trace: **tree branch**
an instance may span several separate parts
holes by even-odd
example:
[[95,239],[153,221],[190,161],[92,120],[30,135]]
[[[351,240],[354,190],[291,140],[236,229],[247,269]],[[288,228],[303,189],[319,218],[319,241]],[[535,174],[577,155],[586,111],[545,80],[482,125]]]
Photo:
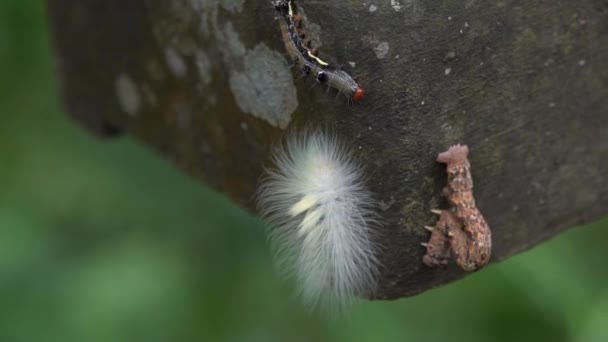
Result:
[[380,200],[386,249],[381,258],[385,266],[376,298],[389,299],[412,295],[464,276],[456,267],[434,270],[422,265],[424,250],[419,244],[430,237],[423,227],[436,221],[429,209],[445,206],[440,191],[446,180],[445,169],[434,161],[437,153],[458,142],[469,146],[477,204],[493,230],[493,261],[498,261],[533,246],[571,226],[593,220],[607,213],[608,203],[608,113],[608,4],[597,0],[558,2],[503,1],[499,2],[437,0],[382,2],[375,9],[358,1],[299,1],[314,44],[320,46],[320,56],[355,74],[367,93],[364,99],[352,107],[328,94],[309,79],[296,80],[299,72],[290,70],[272,4],[266,1],[47,0],[63,97],[71,115],[100,136],[113,136],[124,131],[174,161],[183,170],[225,194],[247,209],[254,210],[252,199],[263,166],[269,162],[270,147],[283,136],[285,127],[330,126],[352,144],[355,155],[363,161],[373,190]]

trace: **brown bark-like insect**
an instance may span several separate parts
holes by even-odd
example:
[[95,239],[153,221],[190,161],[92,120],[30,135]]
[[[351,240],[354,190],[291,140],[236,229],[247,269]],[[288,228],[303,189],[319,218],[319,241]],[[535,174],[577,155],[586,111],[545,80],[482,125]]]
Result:
[[453,256],[457,264],[465,271],[475,271],[488,263],[491,255],[491,232],[489,226],[476,206],[472,191],[473,185],[468,158],[468,147],[464,145],[454,145],[444,152],[438,154],[437,161],[441,163],[447,164],[448,184],[443,190],[443,194],[447,199],[452,208],[445,210],[432,210],[440,216],[435,227],[424,227],[432,232],[429,242],[421,244],[426,247],[427,252],[423,259],[424,264],[430,267],[435,267],[447,264],[449,258]]

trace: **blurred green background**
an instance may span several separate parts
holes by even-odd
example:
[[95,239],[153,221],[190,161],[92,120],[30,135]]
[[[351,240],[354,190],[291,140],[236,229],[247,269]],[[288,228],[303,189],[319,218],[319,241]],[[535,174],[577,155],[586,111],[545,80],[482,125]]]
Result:
[[569,231],[543,245],[452,284],[409,299],[392,302],[363,302],[344,320],[331,320],[307,314],[291,296],[290,285],[278,279],[272,268],[261,224],[231,204],[222,196],[189,179],[164,160],[127,138],[104,143],[94,138],[67,119],[57,99],[43,5],[38,1],[0,0],[0,342],[27,341],[442,341],[608,341],[608,220]]

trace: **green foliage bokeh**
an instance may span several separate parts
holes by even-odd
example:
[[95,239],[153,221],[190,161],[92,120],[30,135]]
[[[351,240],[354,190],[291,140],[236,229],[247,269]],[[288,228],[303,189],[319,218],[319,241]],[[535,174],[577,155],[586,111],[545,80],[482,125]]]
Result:
[[463,280],[412,298],[391,302],[363,302],[345,319],[335,321],[309,314],[291,296],[290,285],[277,278],[265,242],[263,228],[257,220],[231,205],[227,199],[183,175],[166,161],[127,138],[101,143],[68,119],[59,103],[43,4],[37,1],[5,0],[0,2],[0,235],[0,341],[442,341],[608,341],[608,273],[605,265],[608,255],[608,219],[570,231],[537,248],[490,267]]

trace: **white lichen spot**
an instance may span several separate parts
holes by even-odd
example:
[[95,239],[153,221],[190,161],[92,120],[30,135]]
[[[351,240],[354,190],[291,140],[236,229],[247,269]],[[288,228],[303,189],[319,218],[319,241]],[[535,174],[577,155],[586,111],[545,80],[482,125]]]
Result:
[[450,74],[451,72],[451,68],[446,68],[444,72],[444,73],[446,76]]
[[390,2],[392,7],[395,11],[400,11],[401,9],[401,5],[399,1],[395,0],[391,0]]
[[165,54],[165,60],[169,69],[173,75],[177,78],[181,78],[185,76],[187,72],[187,66],[182,56],[173,48],[167,47],[164,52]]
[[224,21],[219,20],[219,15],[224,12],[223,10],[235,13],[238,12],[242,12],[243,8],[244,0],[181,0],[189,3],[190,5],[189,11],[197,15],[198,26],[197,28],[199,33],[206,37],[209,37],[213,34],[217,35],[220,30],[219,23]]
[[356,67],[356,63],[354,61],[350,61],[347,63],[351,66],[350,67],[354,68]]
[[226,22],[222,30],[216,30],[215,35],[216,39],[224,46],[221,47],[227,62],[232,62],[232,58],[236,57],[240,57],[244,56],[246,52],[246,48],[243,43],[242,43],[238,34],[234,28],[231,22]]
[[265,44],[259,44],[252,50],[248,51],[244,59],[242,71],[234,70],[231,74],[229,80],[230,87],[234,95],[238,107],[244,112],[249,113],[277,127],[284,128],[289,124],[292,114],[298,106],[297,95],[292,73],[282,54],[271,50]]
[[122,110],[131,116],[137,116],[137,115],[141,108],[141,98],[137,86],[131,78],[126,74],[120,74],[115,80],[115,90],[117,98]]
[[452,19],[451,15],[450,17],[449,15],[447,19],[449,20],[447,21],[449,21],[453,20]]
[[195,58],[195,62],[200,80],[207,85],[212,81],[211,74],[211,63],[210,59],[205,51],[201,49],[197,49],[194,56]]
[[380,42],[379,44],[374,47],[374,52],[379,60],[385,58],[389,51],[390,47],[388,42]]
[[377,10],[377,6],[376,6],[372,4],[372,5],[369,6],[369,12],[373,13],[374,12]]
[[586,60],[585,59],[581,59],[580,61],[579,59],[578,65],[582,67],[583,66],[585,66],[586,62]]
[[468,21],[464,23],[464,27],[467,28],[469,27],[469,25]]

